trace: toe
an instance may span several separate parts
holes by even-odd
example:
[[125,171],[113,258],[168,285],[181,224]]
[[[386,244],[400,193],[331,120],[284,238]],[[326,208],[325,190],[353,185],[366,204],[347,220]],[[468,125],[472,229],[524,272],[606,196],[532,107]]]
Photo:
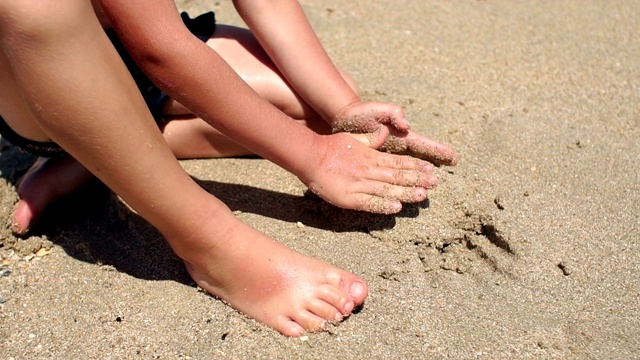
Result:
[[292,316],[292,320],[304,329],[309,332],[318,332],[326,330],[327,324],[326,320],[306,310],[299,310]]
[[27,233],[29,229],[31,223],[34,217],[34,212],[32,208],[29,203],[21,199],[16,205],[14,210],[11,216],[12,218],[11,231],[15,234],[19,235],[23,235]]
[[342,293],[347,294],[356,305],[358,305],[362,303],[368,294],[368,290],[367,286],[363,280],[356,276],[347,272],[332,270],[325,270],[325,276],[327,283],[339,289]]
[[364,281],[358,280],[352,283],[349,290],[349,293],[355,303],[359,305],[363,303],[368,294],[368,288]]
[[[348,315],[354,306],[353,301],[348,293],[345,289],[343,290],[333,285],[326,285],[318,289],[316,296],[321,301],[335,309],[343,315]],[[324,318],[329,319],[333,319],[333,316],[323,316]],[[320,316],[322,315],[313,311]]]
[[287,318],[282,320],[281,323],[277,324],[273,327],[281,333],[286,336],[293,337],[299,337],[304,334],[305,330],[302,326],[295,321]]
[[341,321],[343,317],[343,313],[339,309],[328,303],[324,301],[319,299],[314,300],[309,302],[308,306],[308,310],[317,316],[327,321],[332,322],[336,322]]

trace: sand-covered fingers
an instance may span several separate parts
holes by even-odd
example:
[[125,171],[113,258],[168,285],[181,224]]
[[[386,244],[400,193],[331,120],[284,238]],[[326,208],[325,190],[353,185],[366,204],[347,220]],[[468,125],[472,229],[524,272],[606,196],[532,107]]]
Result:
[[407,156],[402,156],[380,153],[376,158],[375,166],[370,166],[370,171],[369,178],[375,180],[395,185],[406,186],[417,186],[427,188],[434,188],[438,182],[434,166],[428,162]]
[[[418,202],[426,199],[426,190],[435,187],[438,182],[433,165],[425,161],[407,156],[403,156],[380,152],[355,139],[352,135],[341,133],[322,137],[314,147],[317,151],[319,160],[308,162],[309,177],[300,177],[314,193],[329,202],[342,208],[379,213],[396,213],[402,209],[401,202]],[[384,141],[389,131],[377,131],[374,137],[376,142]]]
[[372,196],[375,198],[379,198],[398,201],[406,203],[414,203],[424,201],[427,196],[427,189],[420,187],[410,187],[393,185],[382,183],[370,182],[368,183],[364,183],[361,193]]
[[406,187],[422,187],[426,189],[432,189],[436,187],[438,183],[438,178],[433,172],[425,173],[424,171],[414,170],[381,169],[374,170],[377,174],[376,179],[385,183]]
[[376,131],[380,125],[387,125],[400,131],[408,131],[410,126],[405,117],[404,110],[400,107],[393,104],[378,102],[363,102],[359,101],[348,105],[341,110],[332,123],[332,132],[367,133]]
[[433,172],[434,168],[430,163],[413,157],[407,156],[402,156],[394,154],[380,153],[375,158],[377,166],[382,166],[396,169],[405,170],[423,170]]
[[359,200],[354,208],[356,210],[358,210],[378,214],[384,214],[389,215],[399,213],[402,209],[402,204],[399,200],[395,200],[376,196],[372,195],[366,195],[362,194],[359,196]]
[[457,165],[460,159],[459,155],[451,148],[444,144],[437,142],[419,134],[411,131],[404,132],[396,131],[391,131],[391,134],[380,148],[381,151],[385,151],[394,154],[408,155],[417,158],[428,161],[437,165],[442,165],[453,166]]
[[363,211],[380,214],[394,214],[402,211],[402,203],[414,203],[423,201],[427,198],[427,193],[426,189],[422,188],[401,187],[387,184],[377,184],[371,183],[359,193],[353,196],[354,203],[352,207],[355,210]]
[[381,146],[371,144],[372,147],[395,154],[408,155],[432,162],[437,165],[455,166],[459,161],[459,156],[449,146],[437,142],[410,130],[410,126],[405,117],[403,109],[394,104],[375,102],[355,102],[342,109],[331,125],[333,133],[344,132],[355,134],[368,134],[377,132],[382,127],[386,127],[391,133]]

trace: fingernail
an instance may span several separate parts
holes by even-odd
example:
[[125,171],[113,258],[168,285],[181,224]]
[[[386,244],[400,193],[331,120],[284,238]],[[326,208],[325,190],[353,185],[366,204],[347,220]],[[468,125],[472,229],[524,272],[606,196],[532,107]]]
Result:
[[460,160],[460,156],[458,154],[454,153],[453,158],[452,156],[451,166],[455,166],[459,164]]
[[350,289],[350,294],[352,298],[359,298],[363,294],[365,289],[363,284],[357,281],[353,283]]
[[428,180],[427,181],[427,188],[432,189],[437,186],[439,181],[437,176],[430,176]]

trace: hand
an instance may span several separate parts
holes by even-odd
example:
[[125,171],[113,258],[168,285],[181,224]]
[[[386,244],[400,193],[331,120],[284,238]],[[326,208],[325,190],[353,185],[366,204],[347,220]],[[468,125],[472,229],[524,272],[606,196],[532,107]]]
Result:
[[380,125],[377,131],[364,134],[351,134],[341,133],[319,137],[314,149],[319,156],[309,163],[309,176],[305,179],[300,178],[313,192],[328,202],[343,208],[385,214],[398,213],[402,208],[402,202],[411,203],[423,201],[427,195],[427,190],[436,187],[438,180],[434,173],[434,167],[430,163],[411,157],[394,155],[374,150],[381,146],[389,134],[388,128]]
[[395,154],[407,155],[428,161],[437,165],[457,165],[460,157],[448,146],[437,142],[409,130],[410,126],[404,115],[404,111],[396,105],[376,102],[355,102],[342,109],[332,124],[333,133],[341,132],[360,133],[371,133],[385,125],[391,133],[379,150]]

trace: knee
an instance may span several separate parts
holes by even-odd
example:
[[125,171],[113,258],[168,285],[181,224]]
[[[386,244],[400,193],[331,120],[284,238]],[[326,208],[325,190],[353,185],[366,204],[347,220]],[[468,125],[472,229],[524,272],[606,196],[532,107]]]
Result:
[[77,30],[77,20],[87,16],[86,11],[88,1],[76,0],[55,1],[27,0],[19,1],[0,1],[0,35],[3,46],[11,48],[18,46],[32,45],[56,38],[63,38]]

